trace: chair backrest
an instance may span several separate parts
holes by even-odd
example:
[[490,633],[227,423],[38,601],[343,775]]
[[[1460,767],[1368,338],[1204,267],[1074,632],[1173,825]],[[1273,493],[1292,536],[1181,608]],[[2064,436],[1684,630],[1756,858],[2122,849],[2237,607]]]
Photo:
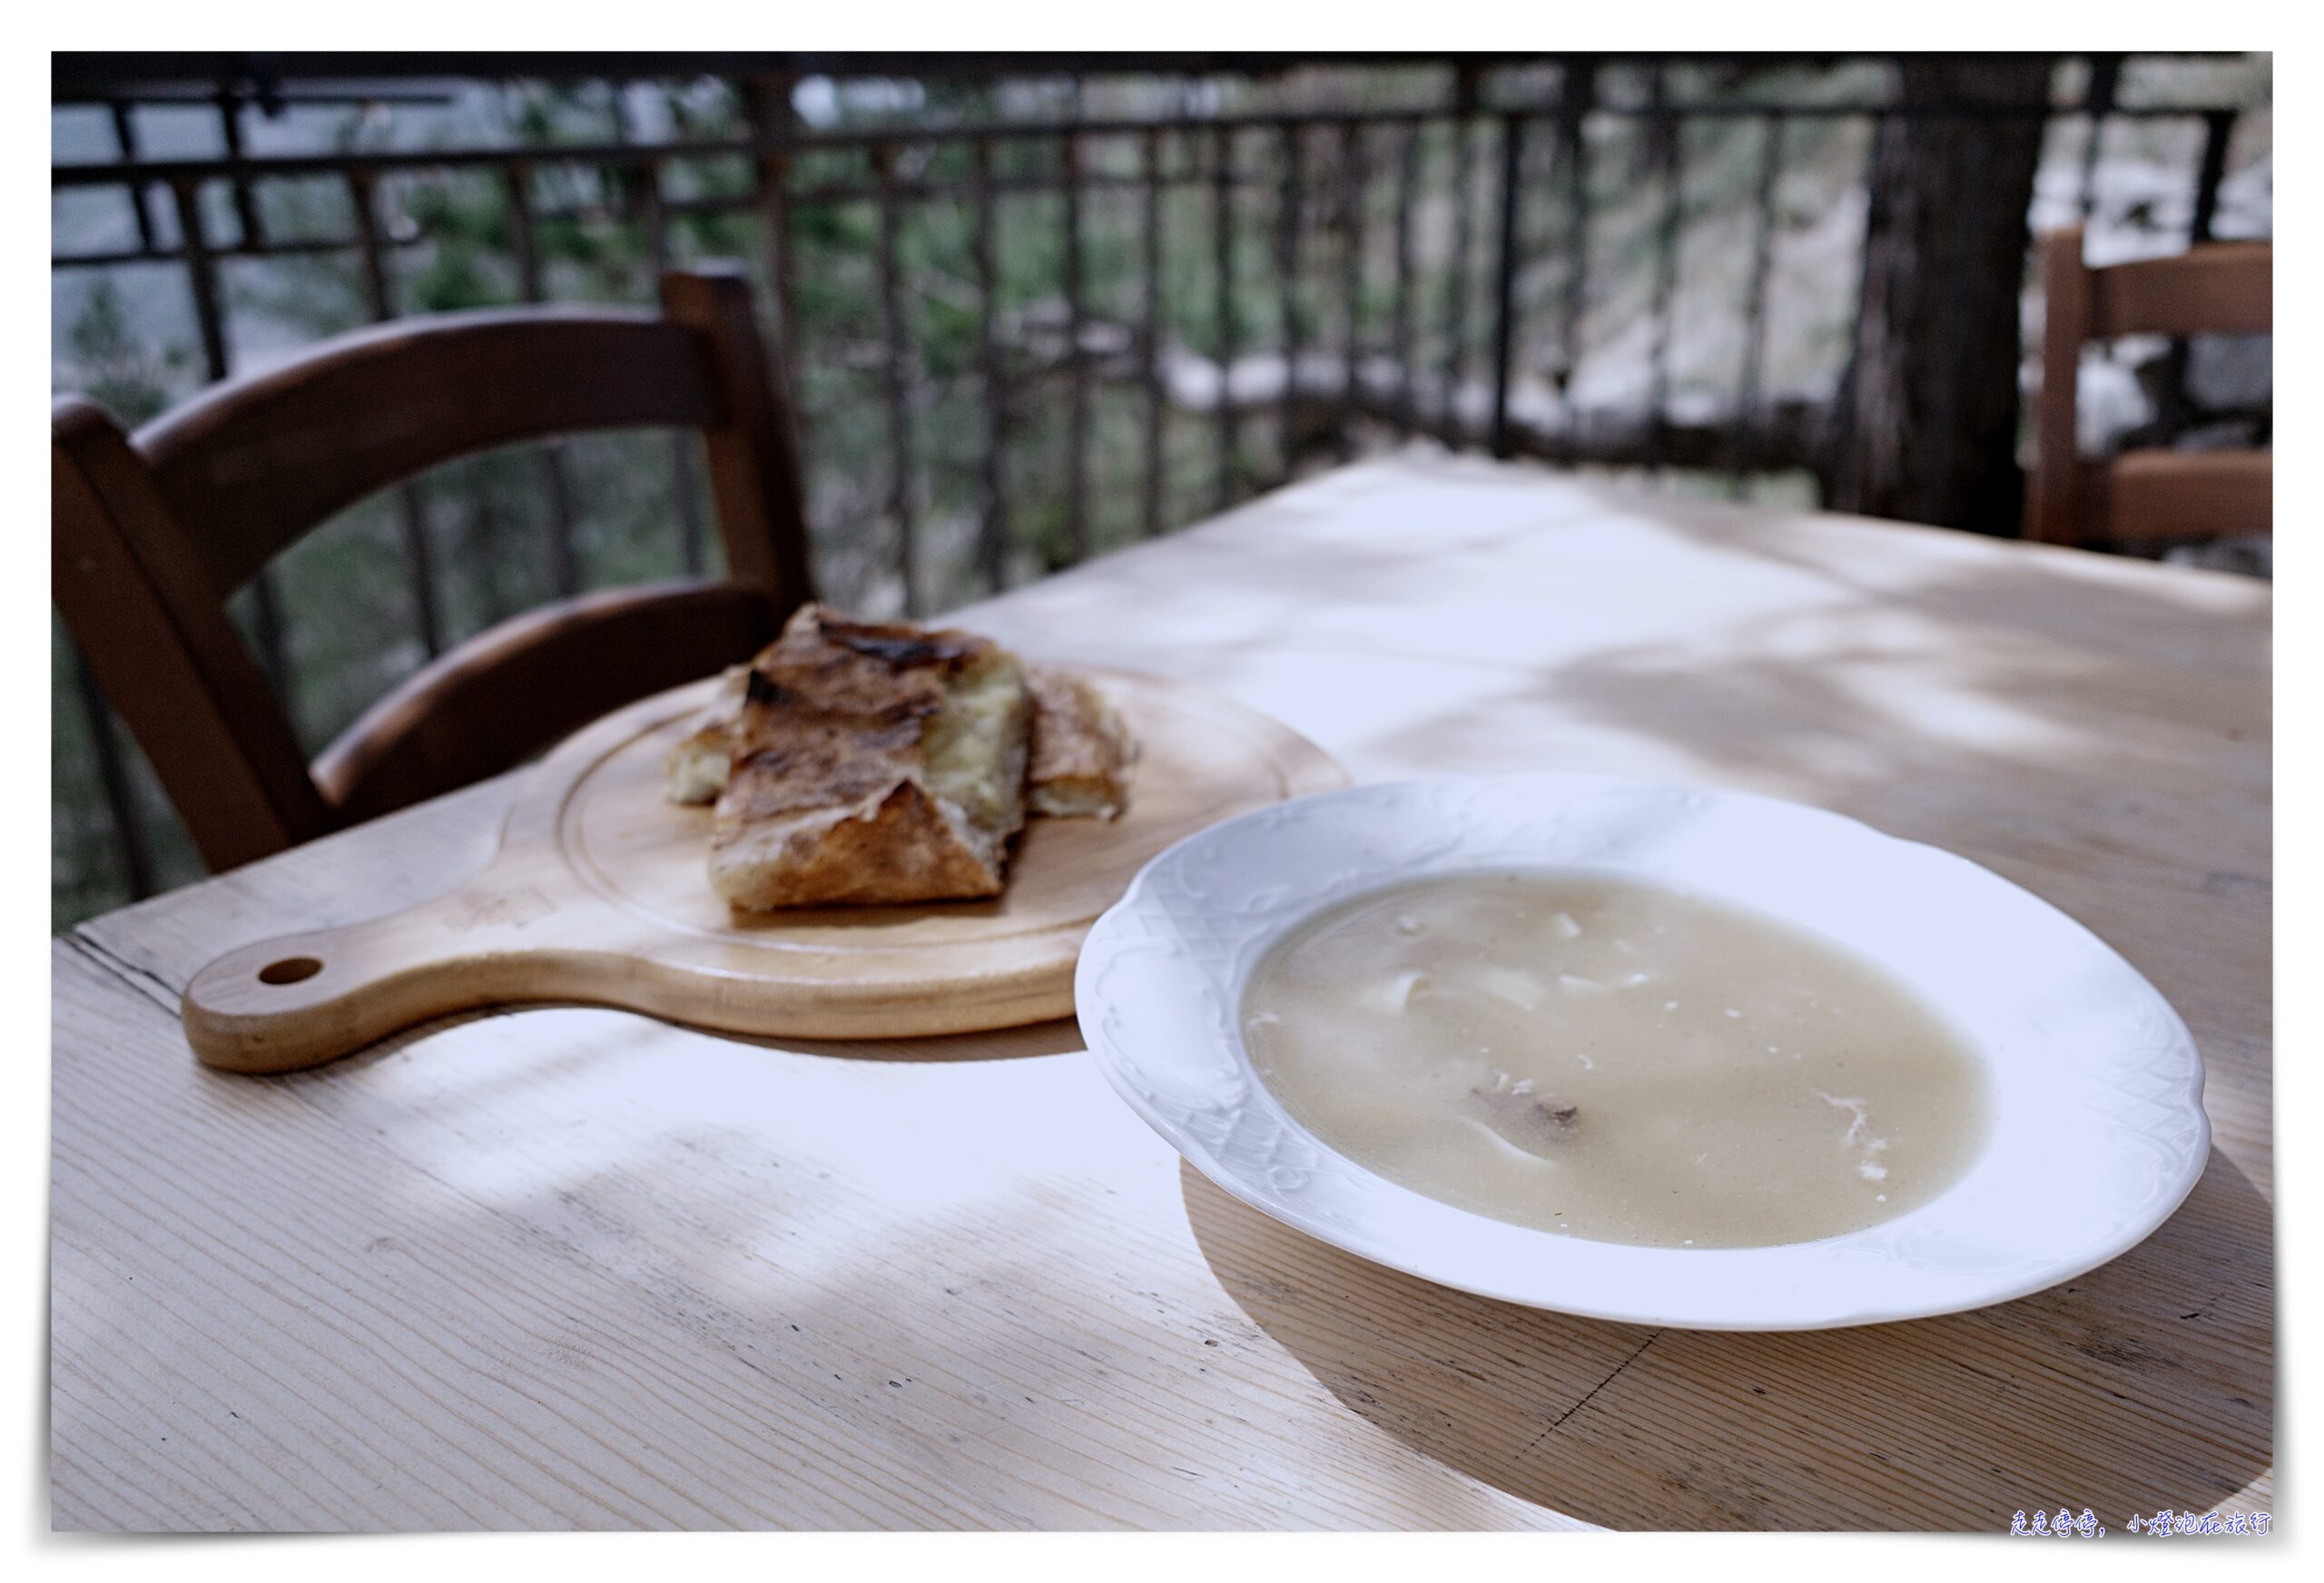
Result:
[[2088,341],[2133,334],[2191,335],[2269,332],[2272,326],[2272,249],[2268,242],[2204,243],[2176,255],[2093,269],[2083,263],[2083,232],[2078,225],[2045,233],[2039,243],[2045,300],[2042,385],[2037,405],[2037,464],[2029,496],[2028,536],[2055,543],[2120,542],[2270,530],[2271,526],[2271,456],[2266,451],[2136,450],[2092,465],[2081,460],[2076,445],[2076,404],[2081,349]]
[[[325,342],[269,373],[220,384],[130,436],[93,402],[58,401],[53,430],[53,596],[105,693],[141,744],[212,869],[227,868],[506,768],[605,711],[743,657],[811,594],[806,539],[791,419],[755,324],[747,279],[728,268],[665,276],[660,312],[540,308],[448,314],[395,321]],[[281,551],[346,506],[443,462],[497,447],[584,430],[644,427],[700,431],[730,574],[724,584],[694,581],[586,595],[516,618],[442,655],[358,722],[309,769],[286,715],[227,614],[225,601]]]

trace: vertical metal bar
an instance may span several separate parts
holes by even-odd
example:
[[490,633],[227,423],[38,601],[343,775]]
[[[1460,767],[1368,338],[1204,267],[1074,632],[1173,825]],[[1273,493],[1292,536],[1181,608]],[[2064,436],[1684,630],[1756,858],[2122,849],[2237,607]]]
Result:
[[1213,216],[1215,281],[1216,350],[1218,369],[1216,488],[1217,507],[1223,511],[1234,504],[1237,424],[1230,389],[1232,367],[1237,351],[1234,311],[1232,129],[1219,126],[1213,135]]
[[[199,179],[188,178],[172,182],[172,189],[208,380],[213,383],[228,379],[230,369],[225,336],[224,311],[212,254],[201,212]],[[299,713],[281,618],[271,568],[261,568],[251,581],[251,593],[255,643],[261,666],[297,735]]]
[[1407,126],[1400,152],[1396,192],[1395,279],[1392,334],[1398,384],[1395,409],[1395,432],[1400,440],[1409,438],[1414,424],[1413,329],[1414,222],[1423,132],[1422,123],[1415,122]]
[[1467,437],[1456,429],[1458,399],[1468,377],[1467,317],[1471,280],[1475,182],[1473,117],[1479,76],[1476,67],[1464,65],[1458,70],[1452,124],[1453,171],[1453,223],[1447,290],[1445,374],[1438,417],[1451,440],[1457,444]]
[[1281,129],[1283,178],[1279,194],[1276,257],[1280,290],[1281,334],[1284,349],[1284,383],[1280,395],[1278,424],[1282,481],[1288,482],[1295,472],[1299,436],[1299,367],[1303,339],[1300,277],[1304,149],[1301,127],[1291,123]]
[[1489,447],[1493,457],[1506,458],[1513,454],[1508,418],[1517,313],[1514,294],[1519,241],[1521,168],[1525,121],[1518,113],[1504,113],[1501,118],[1499,234],[1495,276],[1495,317],[1493,328],[1493,380]]
[[[1873,213],[1868,204],[1857,239],[1857,254],[1851,269],[1855,282],[1846,351],[1839,362],[1827,417],[1814,447],[1817,454],[1814,465],[1819,503],[1828,500],[1842,465],[1854,445],[1859,392],[1856,388],[1861,368],[1867,316],[1863,310],[1871,283]],[[1897,134],[1894,112],[1876,111],[1868,116],[1870,136],[1860,178],[1868,189],[1882,165],[1883,140]]]
[[[411,580],[415,623],[426,654],[432,658],[442,651],[442,631],[424,505],[416,484],[406,482],[396,490],[399,520],[405,563]],[[347,175],[348,191],[359,239],[367,309],[374,323],[393,318],[391,291],[378,226],[376,180],[369,172],[350,172]]]
[[1006,402],[1002,351],[997,323],[999,283],[992,233],[991,141],[980,138],[973,143],[974,171],[972,250],[980,295],[979,355],[985,432],[982,464],[983,497],[980,527],[980,547],[986,582],[992,593],[1007,587],[1008,506],[1005,486]]
[[1063,140],[1063,251],[1061,261],[1062,283],[1067,310],[1068,396],[1067,543],[1071,561],[1078,563],[1088,556],[1088,438],[1090,397],[1088,365],[1084,345],[1083,253],[1080,192],[1082,175],[1079,138],[1069,132]]
[[1475,178],[1475,137],[1473,123],[1464,116],[1453,122],[1455,179],[1453,228],[1448,287],[1446,368],[1439,417],[1457,444],[1465,435],[1456,435],[1459,399],[1465,388],[1469,371],[1467,310],[1471,285]]
[[1150,537],[1161,533],[1164,473],[1163,436],[1164,393],[1159,361],[1164,319],[1162,257],[1161,158],[1160,132],[1149,129],[1143,137],[1144,210],[1141,239],[1145,283],[1143,297],[1145,408],[1142,533]]
[[757,162],[758,192],[767,218],[769,265],[777,308],[780,360],[798,451],[803,497],[812,502],[811,478],[812,461],[805,394],[797,280],[797,236],[787,186],[793,157],[788,145],[793,133],[792,77],[755,77],[746,84],[751,120],[763,152]]
[[[673,503],[677,519],[681,565],[687,576],[699,575],[703,570],[704,550],[702,516],[694,472],[696,440],[688,433],[674,431],[667,436],[673,479]],[[641,223],[645,232],[651,271],[657,280],[671,266],[667,218],[661,188],[661,162],[650,160],[643,168],[635,192]]]
[[227,379],[229,363],[213,257],[201,213],[199,180],[183,178],[171,184],[190,282],[207,380],[214,382]]
[[152,867],[141,821],[121,751],[112,712],[78,643],[70,643],[74,673],[113,830],[116,855],[121,864],[123,879],[132,900],[142,900],[154,891]]
[[[68,636],[75,678],[109,814],[113,847],[131,900],[141,900],[153,892],[153,875],[142,821],[128,781],[111,711],[79,645]],[[121,161],[131,163],[139,158],[139,143],[131,103],[114,99],[108,105]],[[132,183],[127,190],[142,249],[153,251],[157,244],[145,187]]]
[[889,506],[898,532],[897,567],[902,585],[906,615],[916,616],[921,610],[912,490],[913,431],[911,407],[910,350],[906,329],[899,256],[899,205],[893,180],[897,147],[883,142],[872,150],[877,192],[880,256],[880,293],[884,331],[884,366],[891,446]]
[[391,295],[379,230],[375,175],[368,170],[350,170],[344,176],[359,244],[367,311],[374,323],[392,318]]
[[1585,62],[1569,62],[1563,68],[1560,101],[1560,152],[1565,165],[1570,230],[1567,239],[1568,270],[1561,320],[1561,363],[1557,381],[1564,409],[1561,450],[1564,461],[1571,462],[1579,428],[1579,414],[1571,394],[1581,354],[1581,329],[1586,294],[1590,211],[1590,206],[1585,122],[1593,91],[1594,66]]
[[[1667,431],[1669,387],[1669,359],[1672,335],[1680,233],[1683,223],[1683,190],[1680,141],[1684,128],[1677,117],[1663,108],[1651,123],[1659,143],[1659,178],[1666,192],[1658,226],[1652,295],[1649,366],[1649,421],[1650,431],[1649,472],[1657,474],[1662,467]],[[1657,107],[1663,105],[1662,73],[1658,69],[1652,77]]]
[[[246,247],[265,242],[265,233],[249,182],[238,176],[231,182],[230,190],[242,244]],[[231,88],[222,88],[215,99],[227,160],[239,162],[245,155],[240,117],[241,99]]]
[[[108,104],[120,159],[124,163],[136,162],[140,157],[140,146],[134,125],[133,107],[128,101],[113,100]],[[142,251],[149,252],[157,251],[158,244],[148,203],[148,192],[142,184],[132,183],[127,189]]]
[[2123,57],[2119,54],[2094,54],[2090,57],[2090,74],[2084,95],[2084,113],[2089,123],[2080,172],[2079,209],[2085,221],[2095,210],[2095,177],[2104,129],[2115,101]]
[[526,161],[512,161],[505,169],[513,259],[517,271],[520,295],[526,302],[537,302],[543,300],[544,289],[530,204],[532,166]]
[[1335,451],[1342,462],[1352,458],[1355,451],[1354,421],[1361,358],[1361,309],[1366,232],[1364,147],[1361,127],[1350,121],[1340,127],[1338,215],[1342,271],[1342,343],[1344,361],[1334,431]]
[[[607,180],[615,201],[613,207],[616,218],[624,221],[638,219],[640,186],[638,173],[640,168],[619,162],[601,168],[599,173]],[[606,80],[606,106],[611,140],[615,144],[627,144],[633,141],[632,117],[625,95],[626,84],[617,79]]]
[[2204,113],[2205,135],[2195,184],[2189,241],[2191,246],[2211,241],[2220,188],[2223,180],[2230,146],[2238,114],[2232,110],[2213,110]]
[[1767,117],[1757,184],[1752,256],[1747,298],[1745,342],[1737,402],[1728,436],[1729,491],[1739,498],[1745,492],[1747,444],[1758,417],[1767,339],[1768,300],[1772,265],[1776,197],[1786,124],[1780,113]]
[[[2195,180],[2188,241],[2190,248],[2211,241],[2215,221],[2219,188],[2224,177],[2226,162],[2236,118],[2232,111],[2211,111],[2204,114],[2205,133]],[[2186,389],[2190,351],[2188,340],[2175,338],[2170,344],[2162,362],[2160,387],[2159,418],[2165,441],[2175,440],[2191,421]]]
[[[571,497],[561,444],[550,440],[535,448],[543,495],[548,507],[549,555],[552,585],[560,596],[569,596],[579,590],[579,569]],[[537,244],[530,201],[532,168],[528,162],[513,162],[507,169],[512,249],[517,270],[520,293],[527,303],[537,303],[545,300],[545,283]]]

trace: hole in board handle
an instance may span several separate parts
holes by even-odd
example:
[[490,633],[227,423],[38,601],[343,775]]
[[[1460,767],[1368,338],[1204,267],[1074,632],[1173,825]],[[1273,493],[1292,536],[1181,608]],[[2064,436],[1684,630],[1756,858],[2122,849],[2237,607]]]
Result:
[[259,969],[257,976],[261,981],[271,985],[288,985],[301,981],[313,976],[321,969],[322,962],[311,957],[301,956],[283,959],[270,963]]

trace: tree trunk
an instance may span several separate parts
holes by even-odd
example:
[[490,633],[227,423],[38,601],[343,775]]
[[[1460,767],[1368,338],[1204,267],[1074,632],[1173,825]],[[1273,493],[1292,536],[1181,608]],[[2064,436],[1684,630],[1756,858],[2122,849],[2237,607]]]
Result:
[[[2045,123],[2033,115],[1984,118],[1907,113],[1883,121],[1872,152],[1861,300],[1854,351],[1838,394],[1826,497],[1832,508],[2012,536],[2019,530],[2024,489],[2016,457],[2021,348],[2019,305],[2029,239],[2026,221]],[[2007,55],[1969,60],[1929,56],[1903,63],[1901,103],[2028,105],[2046,101],[2053,55]]]

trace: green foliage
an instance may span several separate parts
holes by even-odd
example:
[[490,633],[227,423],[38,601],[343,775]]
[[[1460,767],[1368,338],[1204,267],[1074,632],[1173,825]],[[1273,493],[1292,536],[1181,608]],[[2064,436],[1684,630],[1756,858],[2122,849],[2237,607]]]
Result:
[[59,386],[86,395],[108,409],[126,427],[134,427],[157,415],[168,403],[171,390],[182,383],[192,357],[185,348],[158,346],[132,329],[123,309],[120,289],[114,280],[100,278],[65,338],[71,359],[60,372]]
[[[788,174],[795,319],[781,334],[798,391],[819,575],[828,597],[874,614],[901,607],[882,238],[890,226],[923,608],[939,611],[984,592],[985,453],[991,408],[1001,409],[1009,578],[1024,580],[1071,560],[1064,202],[1056,190],[1003,190],[990,210],[1002,388],[988,393],[970,147],[903,140],[895,177],[946,189],[897,199],[884,221],[868,149],[808,148]],[[1141,138],[1086,139],[1080,241],[1090,346],[1087,542],[1101,551],[1144,531],[1146,393],[1132,383],[1152,293],[1161,350],[1196,360],[1219,349],[1222,293],[1233,342],[1246,358],[1278,348],[1285,308],[1278,250],[1280,136],[1240,134],[1228,280],[1218,279],[1213,130],[1196,124],[1159,134],[1158,275],[1147,280],[1145,192],[1106,183],[1144,172]],[[556,595],[549,546],[568,535],[585,586],[678,575],[686,487],[706,568],[720,564],[707,493],[692,445],[630,434],[459,460],[419,481],[414,495],[447,644]],[[651,302],[656,262],[642,171],[557,160],[556,148],[650,135],[630,123],[642,108],[676,140],[728,138],[745,128],[746,106],[726,84],[662,84],[645,107],[597,85],[477,88],[428,133],[444,143],[541,151],[525,178],[541,295],[562,301]],[[404,506],[392,495],[357,505],[276,565],[299,728],[312,751],[422,658]],[[1810,388],[1844,352],[1854,290],[1847,229],[1828,222],[1860,199],[1863,126],[1796,117],[1787,128],[1766,388]],[[527,294],[507,172],[465,166],[382,176],[374,194],[390,313],[438,312],[514,303]],[[1741,117],[1702,119],[1683,133],[1685,233],[1671,373],[1675,393],[1724,392],[1734,379],[1762,132]],[[1449,125],[1429,123],[1420,143],[1409,319],[1416,366],[1482,373],[1490,359],[1495,131],[1480,121],[1464,202]],[[55,385],[88,392],[133,423],[182,398],[202,375],[180,271],[142,267],[60,290]],[[1629,376],[1640,362],[1663,194],[1634,123],[1593,133],[1590,251],[1581,366]],[[372,317],[370,280],[352,250],[231,261],[221,272],[238,366],[348,329]],[[63,923],[125,896],[63,640],[56,643],[53,916]],[[739,258],[759,280],[768,329],[776,330],[767,223],[751,158],[666,159],[660,174],[669,261]],[[1293,73],[1275,82],[1117,84],[1118,103],[1084,104],[1091,115],[1170,115],[1198,87],[1224,112],[1441,101],[1447,67],[1349,67]],[[1515,365],[1536,385],[1561,360],[1566,217],[1547,123],[1537,127],[1523,190]],[[1344,321],[1336,134],[1319,129],[1305,140],[1298,308],[1305,347],[1336,348]],[[1356,337],[1373,353],[1389,349],[1400,301],[1393,236],[1401,131],[1384,124],[1369,134]],[[1070,91],[931,81],[901,112],[842,103],[844,123],[913,128],[1070,114]],[[1169,410],[1160,431],[1163,526],[1206,516],[1218,506],[1219,426],[1208,413]],[[1689,67],[1677,97],[1857,98],[1878,91],[1876,66]],[[348,183],[329,175],[266,182],[253,194],[273,236],[337,239],[352,231]],[[1237,497],[1291,475],[1275,410],[1244,415],[1228,477]],[[163,885],[196,871],[148,771],[123,738]],[[1066,155],[1059,139],[996,140],[992,172],[1002,187],[1052,182]],[[329,149],[412,145],[380,113],[350,112],[321,133]],[[1554,70],[1506,69],[1502,92],[1547,98]],[[1468,273],[1455,280],[1452,240],[1466,209]],[[1452,343],[1448,309],[1463,300],[1464,343]],[[844,198],[799,197],[836,182],[862,189]]]

